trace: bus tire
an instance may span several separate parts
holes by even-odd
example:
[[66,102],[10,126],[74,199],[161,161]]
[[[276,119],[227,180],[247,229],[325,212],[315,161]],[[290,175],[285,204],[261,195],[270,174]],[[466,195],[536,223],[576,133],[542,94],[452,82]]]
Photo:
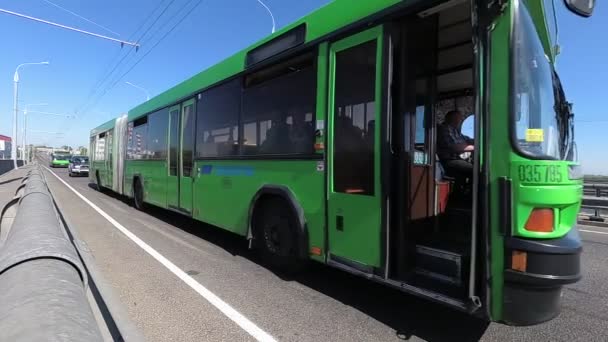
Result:
[[99,173],[98,169],[95,174],[96,180],[97,190],[101,192],[103,190]]
[[136,209],[139,210],[143,211],[145,207],[144,200],[144,189],[140,178],[136,177],[133,182],[133,204]]
[[293,274],[300,272],[305,267],[305,261],[298,257],[298,235],[296,230],[298,223],[296,216],[293,211],[285,202],[283,198],[273,196],[262,201],[256,209],[253,216],[253,230],[255,245],[265,263],[282,273]]

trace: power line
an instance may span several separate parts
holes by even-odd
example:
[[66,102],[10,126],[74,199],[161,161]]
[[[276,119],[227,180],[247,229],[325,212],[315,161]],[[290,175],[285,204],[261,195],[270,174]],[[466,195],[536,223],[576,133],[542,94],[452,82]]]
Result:
[[[109,64],[107,70],[112,69],[107,73],[105,73],[105,76],[100,77],[101,81],[96,82],[96,83],[89,93],[89,94],[81,106],[77,107],[76,111],[77,113],[83,111],[88,106],[90,101],[94,99],[95,95],[102,87],[104,83],[110,79],[112,75],[131,54],[132,50],[130,50],[111,68],[112,63]],[[173,3],[176,0],[171,0],[154,20],[148,27],[144,33],[142,33],[136,41],[139,42],[156,23]],[[149,15],[142,23],[138,29],[133,33],[129,39],[133,38],[146,24],[149,20],[163,4],[165,0],[161,0],[155,8]]]
[[120,37],[120,34],[110,29],[95,22],[76,13],[63,7],[48,0],[42,0],[45,2],[75,16],[92,24],[106,31],[116,35]]
[[[118,82],[122,79],[130,72],[147,56],[170,34],[202,3],[202,0],[198,0],[193,6],[189,8],[186,12],[158,41],[150,48],[133,64],[123,73],[119,77],[115,78],[113,83],[105,88],[96,98],[89,106],[83,107],[86,108],[96,105],[105,95],[109,91],[115,87]],[[174,13],[174,15],[165,23],[171,22],[178,14],[183,13],[183,10],[188,8],[195,0],[189,0],[181,9]]]
[[[121,63],[124,58],[118,61],[118,59],[123,51],[121,50],[112,58],[98,78],[94,85],[90,90],[84,102],[79,106],[75,108],[76,112],[85,105],[94,94],[97,88],[97,87],[101,86],[105,79],[104,76],[108,74],[112,67],[116,62]],[[151,13],[145,18],[134,32],[129,36],[129,41],[142,29],[148,21],[153,15],[161,6],[165,0],[161,0]],[[130,54],[130,50],[127,54]]]
[[150,30],[158,21],[164,14],[168,9],[175,1],[176,0],[171,0],[165,7],[162,12],[158,15],[154,21],[148,28],[140,37],[137,41],[141,41],[144,37]]
[[121,45],[129,45],[133,46],[137,48],[139,47],[139,43],[134,43],[110,37],[87,31],[72,27],[53,22],[38,18],[3,9],[0,9],[0,12],[12,15],[26,19],[38,22],[57,27],[85,34],[112,41],[121,43]]
[[[175,23],[176,24],[160,38],[151,48],[147,50],[145,54],[140,58],[125,72],[119,77],[115,81],[102,95],[100,99],[111,89],[124,77],[131,71],[147,56],[171,33],[202,3],[202,0],[198,0],[196,4],[188,11],[181,17],[179,21]],[[191,3],[196,0],[191,0],[182,8],[185,8]]]

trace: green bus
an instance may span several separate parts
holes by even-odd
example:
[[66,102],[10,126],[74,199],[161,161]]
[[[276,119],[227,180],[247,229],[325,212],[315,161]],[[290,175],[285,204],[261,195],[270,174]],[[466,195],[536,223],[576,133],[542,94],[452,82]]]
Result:
[[[95,129],[90,134],[91,178],[98,186],[132,198],[138,210],[149,204],[171,210],[245,237],[273,266],[291,272],[310,259],[492,321],[516,325],[536,324],[553,318],[559,314],[562,286],[580,280],[581,242],[575,225],[582,198],[582,178],[573,137],[573,116],[554,66],[557,53],[556,5],[553,0],[449,1],[380,0],[370,1],[335,0],[261,41]],[[447,170],[440,155],[446,116],[474,117],[468,158],[459,160],[469,166],[464,175]],[[566,0],[565,5],[578,15],[591,16],[593,1]]]

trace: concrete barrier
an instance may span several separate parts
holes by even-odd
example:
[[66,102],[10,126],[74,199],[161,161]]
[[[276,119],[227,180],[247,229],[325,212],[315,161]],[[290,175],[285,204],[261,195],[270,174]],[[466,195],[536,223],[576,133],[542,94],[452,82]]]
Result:
[[[13,160],[7,159],[0,159],[0,175],[1,175],[9,171],[14,169],[14,164]],[[18,160],[18,165],[19,167],[23,166],[23,160]]]
[[74,341],[103,341],[102,335],[86,295],[87,281],[87,272],[60,221],[50,194],[40,170],[34,169],[28,175],[24,188],[18,189],[20,197],[15,217],[10,226],[2,225],[2,239],[0,245],[0,335],[2,340],[11,341],[32,341],[51,340]]

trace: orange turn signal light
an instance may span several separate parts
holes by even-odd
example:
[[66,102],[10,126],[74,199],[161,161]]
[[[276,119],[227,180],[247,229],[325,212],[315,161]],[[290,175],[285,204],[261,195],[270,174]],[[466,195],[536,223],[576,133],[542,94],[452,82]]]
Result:
[[526,230],[534,232],[552,232],[554,229],[554,210],[550,208],[535,208],[531,213],[524,227]]
[[314,247],[314,245],[311,249],[310,253],[313,255],[317,256],[321,256],[322,255],[322,251],[320,247]]
[[512,253],[511,268],[516,271],[525,272],[527,267],[527,253],[522,251],[514,250]]

